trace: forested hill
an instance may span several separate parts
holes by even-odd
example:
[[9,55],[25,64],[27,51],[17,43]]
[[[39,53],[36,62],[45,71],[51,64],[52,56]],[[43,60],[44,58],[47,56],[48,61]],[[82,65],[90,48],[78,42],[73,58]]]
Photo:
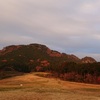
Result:
[[[85,76],[83,75],[91,74],[97,76],[95,77],[99,77],[100,73],[100,66],[99,68],[100,63],[96,62],[97,61],[93,58],[89,57],[85,57],[81,59],[80,59],[74,55],[70,55],[65,53],[61,53],[57,51],[53,50],[52,50],[46,46],[41,44],[39,44],[33,43],[35,44],[23,45],[12,45],[5,47],[1,50],[0,51],[0,79],[3,79],[1,78],[6,77],[5,73],[8,73],[9,70],[10,74],[13,72],[15,73],[16,71],[19,72],[29,72],[40,71],[44,71],[58,73],[60,75],[66,75],[68,74],[70,79],[70,75],[70,74],[74,77],[75,75],[81,78],[78,81],[81,81],[82,76],[83,77],[83,81]],[[70,80],[72,80],[76,81],[78,79],[74,80],[71,76],[72,79]],[[7,74],[7,77],[11,75]],[[96,81],[97,83],[97,78]],[[80,74],[81,76],[79,76]],[[62,76],[58,76],[60,77]],[[64,77],[65,79],[65,76]]]
[[65,59],[62,61],[77,62],[84,62],[84,64],[86,60],[87,62],[85,63],[91,62],[89,63],[96,62],[96,60],[90,57],[87,57],[80,59],[74,55],[70,55],[65,53],[61,53],[57,51],[53,50],[52,50],[46,46],[41,44],[31,44],[27,45],[12,45],[5,47],[1,50],[0,51],[0,58],[3,59],[7,60],[13,58],[15,58],[15,61],[17,57],[18,58],[23,57],[29,59],[27,60],[32,59],[34,60],[38,58],[41,60],[44,59],[57,58],[61,59],[61,58]]
[[36,44],[22,45],[12,45],[5,47],[1,50],[0,51],[0,67],[1,69],[7,67],[12,67],[17,66],[16,69],[21,71],[20,66],[23,67],[21,66],[25,67],[23,66],[29,66],[29,68],[25,71],[28,71],[35,70],[37,66],[40,67],[46,67],[53,66],[51,67],[60,66],[62,63],[67,62],[83,63],[91,63],[96,62],[96,60],[90,57],[87,57],[80,59],[74,55],[70,55],[65,53],[61,53],[57,51],[53,50],[52,50],[46,46],[41,44],[38,44],[34,43]]

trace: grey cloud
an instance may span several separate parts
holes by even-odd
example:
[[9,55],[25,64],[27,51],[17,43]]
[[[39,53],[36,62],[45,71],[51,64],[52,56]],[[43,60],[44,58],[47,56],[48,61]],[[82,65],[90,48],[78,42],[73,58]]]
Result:
[[0,7],[0,48],[7,45],[12,44],[20,44],[36,42],[45,44],[49,46],[52,49],[60,50],[62,52],[70,53],[74,53],[81,57],[86,54],[94,56],[97,59],[99,59],[98,55],[100,54],[100,49],[99,45],[100,41],[100,34],[99,36],[100,30],[100,16],[99,12],[100,6],[100,1],[98,0],[71,0],[44,0],[1,0]]

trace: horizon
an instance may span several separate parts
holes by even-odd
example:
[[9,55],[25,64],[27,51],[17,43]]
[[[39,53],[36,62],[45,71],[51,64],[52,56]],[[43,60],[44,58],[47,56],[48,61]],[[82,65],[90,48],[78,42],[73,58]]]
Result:
[[1,12],[0,19],[0,50],[4,47],[9,45],[26,44],[35,43],[44,44],[50,48],[51,49],[66,53],[67,54],[73,54],[80,58],[87,56],[93,57],[96,61],[100,61],[100,45],[99,47],[100,39],[100,12],[99,14],[100,6],[100,0],[83,0],[64,0],[60,1],[54,0],[36,0],[1,0],[0,7],[0,14]]

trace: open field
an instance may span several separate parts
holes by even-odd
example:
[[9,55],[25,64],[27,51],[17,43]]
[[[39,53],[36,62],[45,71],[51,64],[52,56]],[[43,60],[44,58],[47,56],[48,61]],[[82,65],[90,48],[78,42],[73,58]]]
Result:
[[16,76],[14,77],[1,80],[0,81],[0,100],[100,100],[100,85],[95,85],[89,84],[79,83],[64,81],[54,78],[48,78],[37,76],[37,74],[43,75],[46,73],[28,73],[30,74],[25,74],[21,76]]

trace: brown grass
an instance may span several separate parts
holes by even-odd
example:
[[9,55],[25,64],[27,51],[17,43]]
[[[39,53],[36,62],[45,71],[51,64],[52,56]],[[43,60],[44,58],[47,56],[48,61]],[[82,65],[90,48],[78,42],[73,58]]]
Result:
[[[73,82],[63,81],[59,79],[53,78],[48,78],[37,76],[35,75],[38,74],[42,74],[44,75],[46,73],[29,73],[31,74],[21,75],[23,76],[18,76],[6,79],[0,80],[0,100],[100,100],[100,85],[94,85],[90,84],[78,83]],[[22,83],[22,87],[21,85]]]

